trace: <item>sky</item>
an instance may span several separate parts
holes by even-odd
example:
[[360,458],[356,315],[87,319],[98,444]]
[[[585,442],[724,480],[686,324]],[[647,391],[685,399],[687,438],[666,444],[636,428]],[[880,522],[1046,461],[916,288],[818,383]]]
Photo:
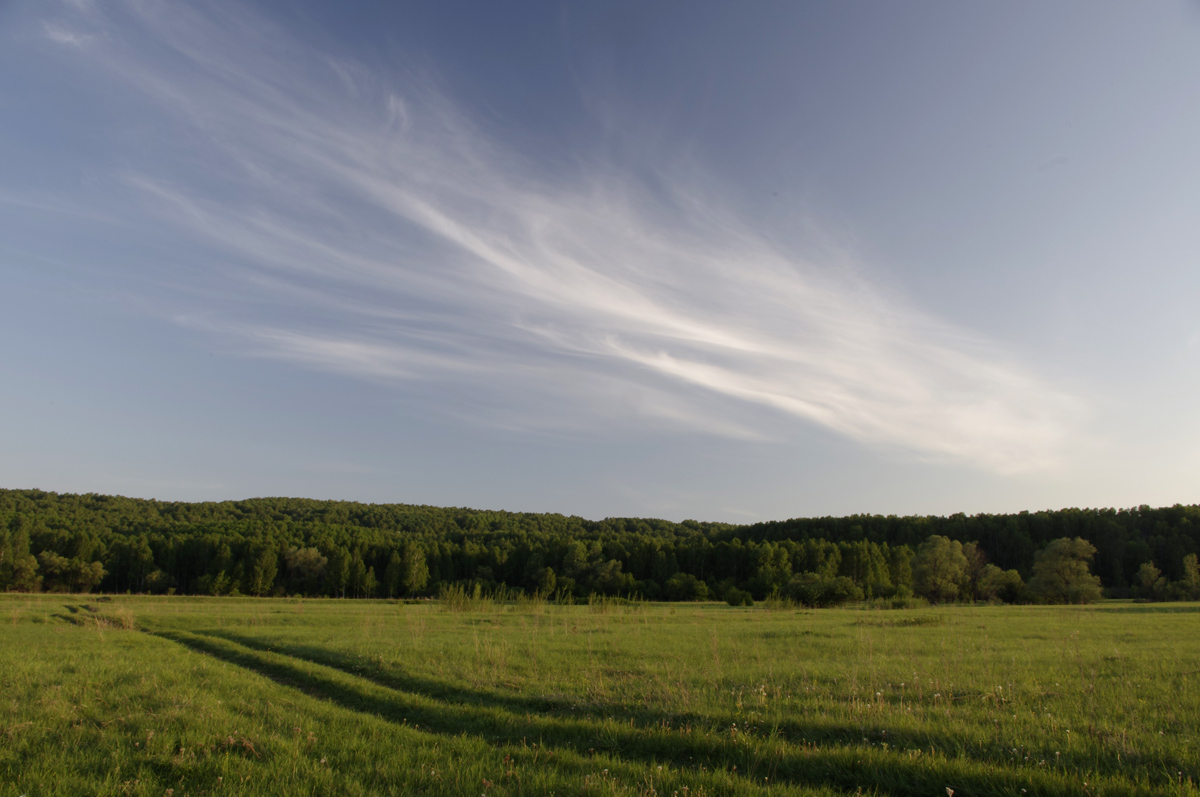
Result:
[[288,496],[574,514],[740,522],[853,513],[941,514],[1200,502],[1200,5],[1194,2],[698,2],[166,2],[159,0],[0,1],[0,486],[182,500]]

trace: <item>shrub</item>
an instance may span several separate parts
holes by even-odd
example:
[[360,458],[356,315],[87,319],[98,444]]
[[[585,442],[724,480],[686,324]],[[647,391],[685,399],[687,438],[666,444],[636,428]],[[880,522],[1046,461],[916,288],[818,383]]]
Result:
[[1024,584],[1020,575],[1017,571],[1012,569],[1005,571],[992,564],[986,564],[980,572],[976,587],[978,598],[989,602],[1000,601],[1007,603],[1013,603],[1019,600]]
[[729,588],[725,594],[725,600],[731,606],[754,606],[754,601],[753,596],[749,592],[740,590],[736,588]]
[[1136,575],[1136,589],[1138,596],[1146,600],[1185,601],[1200,600],[1200,564],[1196,554],[1189,554],[1183,558],[1183,576],[1180,580],[1171,582],[1162,576],[1158,568],[1151,563],[1144,563]]
[[158,594],[162,594],[166,593],[171,589],[176,586],[174,577],[161,569],[157,569],[146,576],[145,583],[146,590],[151,593]]
[[691,574],[683,573],[678,573],[669,578],[664,586],[664,593],[668,600],[683,601],[705,600],[708,596],[708,585]]
[[828,578],[815,573],[804,573],[791,579],[785,589],[786,597],[806,606],[815,607],[827,607],[840,605],[848,602],[862,600],[864,596],[863,592],[850,578],[843,576]]

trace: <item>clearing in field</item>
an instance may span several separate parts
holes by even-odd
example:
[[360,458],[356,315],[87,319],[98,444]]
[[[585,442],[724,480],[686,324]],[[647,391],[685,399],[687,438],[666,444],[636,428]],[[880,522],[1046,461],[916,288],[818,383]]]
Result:
[[715,795],[719,794],[1048,795],[1200,795],[1200,607],[1194,604],[1075,607],[943,607],[909,610],[735,608],[710,604],[615,604],[556,606],[539,602],[443,604],[324,600],[31,596],[0,595],[0,777],[4,795],[379,794],[561,794]]

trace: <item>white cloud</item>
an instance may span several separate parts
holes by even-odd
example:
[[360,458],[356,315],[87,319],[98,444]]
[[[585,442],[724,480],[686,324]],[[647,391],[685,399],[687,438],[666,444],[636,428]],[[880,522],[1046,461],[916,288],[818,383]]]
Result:
[[245,341],[248,355],[282,359],[316,369],[396,382],[444,382],[451,395],[486,394],[490,417],[515,426],[569,427],[641,417],[711,433],[777,439],[797,421],[817,424],[853,439],[1006,472],[1054,466],[1082,405],[966,331],[950,327],[871,285],[860,272],[818,265],[779,248],[695,181],[660,176],[668,191],[653,193],[628,174],[602,165],[550,175],[485,133],[424,80],[375,77],[363,66],[311,50],[239,10],[205,12],[142,1],[123,6],[127,21],[106,31],[121,47],[89,48],[85,56],[149,97],[171,123],[187,129],[191,164],[199,146],[206,170],[184,172],[149,154],[126,177],[155,213],[210,248],[267,319],[235,303],[207,308],[202,326]]
[[45,22],[44,27],[45,35],[52,41],[56,43],[76,47],[80,47],[86,44],[92,37],[88,35],[80,34],[50,22]]

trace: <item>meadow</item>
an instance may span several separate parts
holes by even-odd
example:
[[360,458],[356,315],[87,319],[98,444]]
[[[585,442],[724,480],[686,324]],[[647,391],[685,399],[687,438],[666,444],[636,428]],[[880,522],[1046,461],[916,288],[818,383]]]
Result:
[[333,794],[517,795],[521,794],[708,795],[1199,795],[1200,785],[1200,605],[1105,603],[1089,606],[943,606],[896,610],[600,602],[565,607],[536,600],[393,601],[2,594],[0,598],[0,797],[56,795]]

